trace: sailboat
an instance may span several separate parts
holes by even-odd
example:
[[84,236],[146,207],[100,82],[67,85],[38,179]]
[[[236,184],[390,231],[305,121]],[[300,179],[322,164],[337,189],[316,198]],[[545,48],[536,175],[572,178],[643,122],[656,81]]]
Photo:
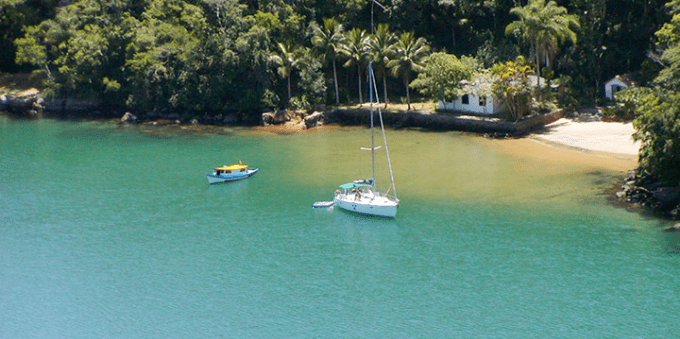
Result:
[[[369,82],[371,108],[370,112],[371,144],[371,148],[360,148],[363,150],[370,150],[372,154],[372,169],[373,177],[369,179],[356,180],[352,182],[340,185],[338,190],[336,190],[333,203],[336,206],[350,212],[365,215],[392,218],[396,217],[399,201],[397,197],[394,179],[383,121],[372,64],[368,64]],[[385,153],[389,170],[391,183],[386,192],[379,192],[376,183],[376,151],[382,148],[382,146],[375,146],[374,107],[377,107],[377,111],[379,119]]]

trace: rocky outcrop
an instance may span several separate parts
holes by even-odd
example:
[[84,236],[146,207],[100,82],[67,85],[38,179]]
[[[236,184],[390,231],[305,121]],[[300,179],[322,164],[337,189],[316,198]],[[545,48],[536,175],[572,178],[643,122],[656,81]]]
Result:
[[262,113],[261,118],[261,124],[264,126],[288,123],[296,115],[286,110],[280,110],[276,112],[270,112]]
[[278,110],[274,115],[274,123],[277,124],[282,124],[287,122],[291,120],[292,116],[292,115],[291,113],[290,115],[288,110]]
[[5,110],[14,114],[30,117],[37,117],[41,116],[45,113],[53,113],[60,114],[73,113],[82,114],[86,116],[93,117],[100,115],[99,109],[102,103],[96,101],[69,99],[45,99],[42,94],[38,89],[32,88],[24,91],[8,93],[3,94],[0,100],[0,110]]
[[4,95],[4,100],[5,104],[3,105],[6,110],[13,113],[30,117],[38,117],[43,113],[44,107],[44,101],[38,90],[34,88],[31,89],[11,94]]
[[634,170],[630,170],[621,189],[615,193],[616,198],[625,202],[634,207],[644,207],[664,217],[674,219],[680,219],[680,187],[665,187],[655,182],[651,182],[638,176]]
[[319,126],[323,125],[323,124],[325,120],[325,115],[321,112],[318,112],[318,111],[304,117],[304,123],[306,128],[316,127]]
[[676,232],[680,231],[680,223],[675,223],[677,224],[668,227],[664,229],[667,232]]
[[0,94],[0,111],[4,111],[8,109],[8,99],[6,94]]
[[138,119],[135,115],[129,112],[126,112],[120,120],[124,123],[136,123]]
[[269,112],[265,112],[267,113],[262,113],[261,118],[261,124],[264,126],[268,126],[274,124],[275,120],[274,114]]
[[[542,128],[545,124],[559,119],[562,115],[562,111],[557,111],[552,113],[527,117],[517,122],[513,122],[495,118],[464,115],[415,111],[400,112],[382,111],[384,124],[395,128],[414,127],[432,130],[453,130],[483,133],[496,133],[503,135],[522,136],[538,128]],[[337,109],[327,112],[327,123],[336,123],[344,125],[368,125],[370,121],[370,113],[365,109]]]
[[302,129],[306,129],[324,125],[327,116],[322,112],[316,111],[310,114],[306,112],[302,111],[281,110],[276,112],[268,112],[262,113],[260,123],[262,126],[279,125],[284,125]]

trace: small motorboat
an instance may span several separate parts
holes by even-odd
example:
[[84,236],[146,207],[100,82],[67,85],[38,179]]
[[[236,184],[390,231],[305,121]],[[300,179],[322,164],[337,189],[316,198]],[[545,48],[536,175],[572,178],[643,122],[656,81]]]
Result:
[[216,167],[212,174],[206,174],[207,179],[210,184],[214,184],[235,181],[246,179],[252,176],[258,172],[258,168],[251,169],[249,165],[243,164],[240,160],[238,164],[229,165],[225,165],[221,167]]

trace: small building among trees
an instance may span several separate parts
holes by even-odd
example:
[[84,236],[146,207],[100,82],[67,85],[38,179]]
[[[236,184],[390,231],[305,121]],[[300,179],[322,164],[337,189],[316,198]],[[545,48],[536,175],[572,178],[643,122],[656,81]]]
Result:
[[458,96],[452,101],[439,101],[439,108],[443,110],[450,110],[485,115],[491,115],[501,113],[505,110],[505,105],[493,93],[492,86],[494,81],[493,77],[486,75],[476,77],[472,82],[465,80],[461,81],[461,88],[458,92]]
[[605,83],[605,96],[608,100],[615,101],[615,94],[620,91],[628,88],[637,86],[637,82],[633,79],[633,75],[629,73],[630,74],[617,75],[613,78],[609,80]]
[[[465,80],[461,81],[461,87],[458,91],[458,95],[454,100],[450,101],[443,100],[439,102],[439,109],[444,110],[448,110],[481,115],[495,115],[507,113],[509,109],[506,100],[503,96],[499,96],[498,89],[493,86],[498,85],[503,81],[492,75],[488,74],[478,74],[472,82]],[[534,75],[526,75],[526,84],[520,84],[521,80],[515,79],[510,79],[509,84],[515,87],[524,88],[528,93],[528,89],[536,86],[536,81],[537,77]],[[546,79],[540,77],[540,85],[543,89],[547,84]]]

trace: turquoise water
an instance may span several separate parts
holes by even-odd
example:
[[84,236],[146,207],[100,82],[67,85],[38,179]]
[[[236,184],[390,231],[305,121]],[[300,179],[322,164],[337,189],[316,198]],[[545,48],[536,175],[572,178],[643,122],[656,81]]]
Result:
[[[311,209],[313,201],[330,200],[337,184],[370,175],[370,155],[357,149],[367,145],[368,132],[361,128],[328,128],[288,136],[241,128],[214,128],[209,134],[186,128],[154,126],[126,126],[105,122],[24,121],[0,118],[0,338],[666,338],[679,335],[680,325],[675,315],[680,308],[680,235],[661,232],[669,224],[610,206],[603,191],[623,174],[614,171],[516,158],[496,151],[491,141],[466,134],[388,131],[401,207],[395,220],[357,217],[339,210]],[[241,159],[261,170],[247,181],[209,186],[203,174],[218,165],[233,163]],[[387,178],[383,168],[377,180]]]

